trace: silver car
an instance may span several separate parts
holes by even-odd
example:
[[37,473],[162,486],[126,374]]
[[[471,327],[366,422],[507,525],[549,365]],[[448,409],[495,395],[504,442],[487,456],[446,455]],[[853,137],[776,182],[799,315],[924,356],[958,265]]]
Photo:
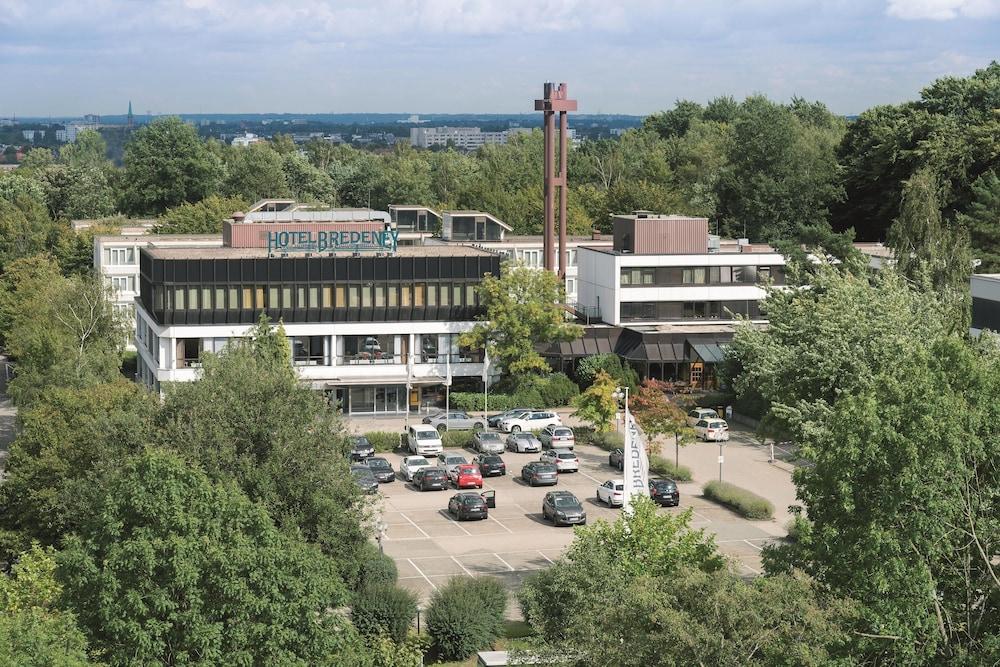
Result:
[[479,431],[473,437],[472,442],[472,446],[474,450],[481,454],[501,454],[505,451],[504,443],[499,434],[487,431]]
[[437,463],[438,467],[445,468],[450,477],[459,465],[467,464],[468,462],[464,456],[443,452],[437,455]]
[[470,416],[468,413],[459,411],[451,411],[447,412],[442,412],[422,418],[422,423],[429,425],[433,427],[442,433],[448,430],[470,430],[479,431],[484,429],[486,424],[485,418]]
[[541,442],[533,433],[524,431],[513,433],[508,436],[506,440],[506,445],[507,449],[518,453],[536,453],[541,452],[542,448]]

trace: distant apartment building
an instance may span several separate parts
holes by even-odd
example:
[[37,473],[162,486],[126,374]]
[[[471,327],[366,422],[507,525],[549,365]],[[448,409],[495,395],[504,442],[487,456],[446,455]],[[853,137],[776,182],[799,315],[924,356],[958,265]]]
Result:
[[80,133],[86,130],[97,130],[99,126],[97,124],[84,122],[85,123],[70,123],[65,126],[65,129],[55,131],[55,137],[57,141],[65,143],[74,143]]
[[25,140],[31,141],[35,141],[36,136],[40,139],[44,138],[45,134],[45,130],[22,130],[22,135]]
[[[410,128],[410,142],[413,147],[422,148],[427,148],[452,145],[461,150],[472,151],[488,144],[506,144],[509,138],[517,134],[531,132],[531,128],[512,128],[501,131],[483,131],[477,127],[458,127],[442,126],[444,127]],[[570,129],[570,138],[575,139],[575,131]]]
[[242,135],[234,137],[231,142],[231,146],[247,147],[253,144],[264,141],[262,138],[253,133],[246,132]]

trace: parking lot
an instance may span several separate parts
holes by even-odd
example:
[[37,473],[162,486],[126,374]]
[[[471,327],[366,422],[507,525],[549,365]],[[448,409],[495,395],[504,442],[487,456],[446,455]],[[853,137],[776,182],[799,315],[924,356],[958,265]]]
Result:
[[[435,589],[455,575],[488,575],[500,577],[513,590],[530,573],[551,564],[573,539],[573,527],[553,527],[540,516],[543,494],[552,489],[570,490],[583,502],[590,522],[600,519],[614,520],[622,510],[596,502],[595,489],[601,482],[620,476],[620,472],[609,467],[606,452],[592,446],[577,446],[581,471],[560,474],[558,486],[533,488],[519,480],[521,465],[538,458],[538,454],[504,453],[508,475],[485,479],[484,490],[496,490],[496,509],[491,509],[488,520],[458,522],[448,515],[447,502],[456,490],[420,492],[397,476],[397,481],[381,486],[383,511],[382,520],[387,527],[383,542],[384,551],[394,558],[398,566],[401,585],[416,592],[424,602]],[[680,483],[681,503],[680,508],[661,508],[661,512],[677,513],[689,508],[693,510],[692,527],[705,529],[715,535],[720,550],[734,558],[738,569],[746,574],[760,573],[760,549],[775,538],[775,525],[746,520],[723,508],[700,497],[701,483]],[[385,455],[398,471],[402,454]],[[476,453],[466,450],[445,450],[451,453],[460,453],[470,460]]]

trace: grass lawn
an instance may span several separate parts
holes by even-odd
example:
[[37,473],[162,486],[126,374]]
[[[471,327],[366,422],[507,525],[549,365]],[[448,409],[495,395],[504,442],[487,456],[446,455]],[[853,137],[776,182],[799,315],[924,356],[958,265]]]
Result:
[[[497,650],[507,650],[517,645],[517,640],[531,636],[533,632],[529,625],[523,621],[505,621],[502,637],[497,641],[494,648]],[[474,655],[467,660],[458,662],[426,663],[438,667],[475,667],[477,663],[477,657]]]

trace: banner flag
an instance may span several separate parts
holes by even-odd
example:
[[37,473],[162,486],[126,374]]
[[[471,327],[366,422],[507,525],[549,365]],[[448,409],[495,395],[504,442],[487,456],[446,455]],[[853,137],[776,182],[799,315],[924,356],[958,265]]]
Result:
[[629,512],[632,498],[636,496],[649,496],[649,465],[647,453],[637,426],[631,414],[627,412],[625,426],[624,487],[624,496],[623,509]]

